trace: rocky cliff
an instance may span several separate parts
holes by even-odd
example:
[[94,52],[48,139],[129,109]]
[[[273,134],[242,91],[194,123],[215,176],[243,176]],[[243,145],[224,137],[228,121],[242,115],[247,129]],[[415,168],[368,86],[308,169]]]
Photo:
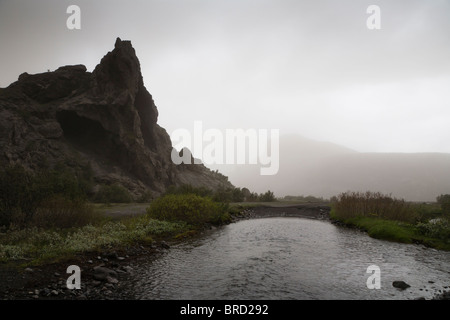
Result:
[[87,71],[85,66],[79,65],[61,67],[55,71],[32,75],[25,73],[21,74],[18,80],[0,91],[0,165],[19,163],[33,170],[43,167],[64,166],[74,169],[88,166],[92,172],[97,185],[104,184],[119,183],[137,196],[147,191],[159,194],[171,185],[188,184],[216,189],[220,186],[231,186],[226,177],[210,170],[202,165],[175,165],[171,160],[172,143],[167,132],[157,124],[158,112],[151,95],[144,86],[139,61],[130,41],[123,41],[117,38],[114,49],[105,55],[92,73]]

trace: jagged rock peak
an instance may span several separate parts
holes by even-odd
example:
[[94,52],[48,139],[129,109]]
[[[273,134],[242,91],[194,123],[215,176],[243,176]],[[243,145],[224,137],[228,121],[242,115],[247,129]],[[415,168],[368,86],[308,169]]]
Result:
[[117,36],[115,44],[115,48],[118,48],[122,46],[131,46],[131,41],[127,40],[129,41],[122,41],[119,36],[118,38]]
[[75,172],[89,165],[95,183],[97,187],[103,184],[120,184],[137,196],[142,195],[149,191],[155,194],[161,194],[170,185],[190,184],[214,189],[223,186],[231,186],[227,179],[212,172],[203,165],[175,165],[171,159],[172,146],[170,136],[157,123],[158,111],[151,95],[144,86],[139,61],[131,42],[117,38],[113,49],[103,57],[92,73],[87,71],[84,65],[62,66],[55,71],[32,75],[23,72],[17,81],[1,91],[0,98],[0,166],[15,163],[19,163],[33,170],[45,166],[49,168],[62,165]]
[[95,86],[99,89],[101,93],[105,94],[126,90],[128,90],[131,96],[135,96],[139,88],[143,83],[139,60],[133,47],[130,41],[123,41],[119,38],[117,38],[115,44],[114,49],[106,54],[101,60],[100,64],[98,64],[93,72]]

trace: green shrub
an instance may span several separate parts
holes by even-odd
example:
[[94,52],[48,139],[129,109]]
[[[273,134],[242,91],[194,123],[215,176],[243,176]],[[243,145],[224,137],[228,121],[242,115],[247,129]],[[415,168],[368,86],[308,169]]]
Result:
[[411,222],[415,221],[417,217],[415,212],[408,203],[403,200],[393,198],[389,195],[385,195],[378,192],[348,192],[338,195],[333,201],[333,208],[335,213],[338,218],[345,219],[361,216],[366,217],[376,217],[384,219],[402,221],[407,222]]
[[172,186],[168,187],[165,193],[166,194],[195,194],[199,196],[205,197],[206,196],[212,197],[214,192],[210,189],[203,187],[195,187],[191,185],[187,184],[183,184],[183,185],[176,187],[177,186]]
[[414,203],[410,205],[413,211],[414,210],[416,214],[416,222],[426,223],[427,222],[432,219],[442,217],[442,212],[441,207],[439,204],[435,203]]
[[450,222],[446,219],[439,218],[437,219],[433,219],[428,222],[424,223],[418,223],[417,228],[421,234],[433,238],[435,238],[449,242],[450,240]]
[[437,201],[441,207],[443,215],[447,217],[448,218],[450,218],[450,194],[444,194],[446,195],[441,195],[437,197]]
[[130,203],[133,199],[131,195],[127,189],[122,186],[117,184],[111,185],[102,185],[99,190],[95,196],[94,201],[100,203]]
[[194,187],[191,185],[185,184],[177,187],[173,186],[168,188],[165,194],[193,194],[204,197],[209,197],[218,202],[242,202],[246,199],[244,189],[238,188],[226,187],[220,187],[214,191],[208,188],[204,187]]
[[45,228],[62,228],[79,227],[98,221],[102,218],[94,211],[93,206],[82,200],[76,199],[71,200],[61,196],[56,196],[45,200],[39,205],[30,222],[33,226]]
[[140,195],[136,202],[141,203],[146,203],[151,202],[154,198],[154,196],[152,192],[150,191],[145,191],[144,193]]
[[288,201],[310,202],[323,202],[328,201],[322,197],[316,197],[311,195],[305,196],[300,195],[298,196],[294,196],[288,195],[284,197],[283,200]]
[[11,222],[13,216],[21,215],[30,216],[32,215],[37,205],[36,195],[32,194],[32,187],[34,183],[34,178],[32,174],[19,165],[15,165],[11,166],[7,166],[0,171],[0,225],[8,226]]
[[272,202],[276,200],[273,192],[269,190],[266,193],[262,194],[260,194],[259,199],[259,201],[266,202]]
[[147,212],[150,217],[154,219],[170,221],[183,221],[192,225],[201,225],[206,223],[219,224],[226,222],[229,218],[226,211],[227,206],[221,203],[214,202],[210,197],[203,197],[193,194],[169,194],[153,201],[147,209]]
[[16,225],[23,225],[29,222],[41,204],[47,200],[56,197],[63,197],[72,201],[78,201],[83,202],[86,198],[86,192],[90,185],[85,178],[79,178],[76,173],[72,172],[67,169],[61,168],[51,170],[49,169],[43,169],[36,172],[32,172],[19,165],[10,165],[0,169],[0,225],[8,226],[12,223]]

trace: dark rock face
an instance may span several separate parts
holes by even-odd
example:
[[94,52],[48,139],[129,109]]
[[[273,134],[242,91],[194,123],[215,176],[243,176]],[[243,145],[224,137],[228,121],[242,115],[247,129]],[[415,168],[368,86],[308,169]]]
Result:
[[220,186],[231,187],[226,177],[211,171],[202,165],[174,165],[171,159],[172,146],[170,138],[166,131],[157,124],[158,112],[151,95],[144,86],[139,61],[130,41],[123,41],[117,38],[114,50],[105,55],[92,73],[86,71],[86,66],[80,65],[59,67],[56,71],[33,75],[24,73],[19,76],[19,80],[0,92],[0,164],[20,163],[32,169],[60,164],[72,167],[89,164],[93,171],[96,183],[119,183],[137,195],[149,190],[157,194],[163,192],[169,185],[187,183],[197,186],[204,186],[215,189]]

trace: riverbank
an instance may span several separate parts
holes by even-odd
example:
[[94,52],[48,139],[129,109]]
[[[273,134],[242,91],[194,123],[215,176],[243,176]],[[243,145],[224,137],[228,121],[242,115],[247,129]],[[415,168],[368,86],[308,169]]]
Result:
[[[167,225],[154,227],[143,230],[143,225],[150,222],[144,218],[146,204],[132,204],[130,205],[99,205],[97,209],[113,221],[107,223],[108,234],[103,234],[99,231],[94,229],[95,239],[83,238],[81,242],[98,242],[103,241],[105,245],[91,250],[85,249],[72,254],[71,250],[63,251],[55,250],[53,243],[49,244],[53,251],[43,258],[44,253],[36,255],[31,259],[12,259],[0,265],[0,298],[4,300],[21,299],[130,299],[129,293],[120,291],[122,281],[126,281],[127,273],[142,259],[155,259],[172,245],[202,232],[202,229],[193,229],[187,226]],[[327,219],[329,207],[323,204],[308,203],[304,204],[278,203],[237,203],[230,206],[231,223],[246,219],[274,217],[299,217],[315,219]],[[80,267],[82,276],[81,290],[68,290],[66,284],[67,278],[71,275],[66,272],[69,265],[76,265]],[[122,238],[126,235],[134,240],[128,243]],[[50,251],[42,246],[33,250]],[[110,277],[99,274],[99,270],[108,273]],[[55,257],[56,252],[61,252],[61,256]],[[136,231],[135,227],[139,227],[140,232]],[[115,237],[109,241],[107,237]],[[132,237],[131,230],[136,234]],[[117,229],[121,232],[111,232]]]
[[423,245],[426,247],[439,250],[450,251],[450,243],[445,239],[429,237],[420,232],[418,226],[408,223],[392,220],[383,219],[375,217],[367,217],[361,216],[345,219],[338,217],[331,211],[330,216],[330,220],[334,225],[358,229],[367,233],[371,237],[377,239],[402,243]]
[[297,203],[297,204],[289,202],[284,203],[282,202],[273,202],[275,203],[247,204],[241,207],[241,213],[235,213],[232,217],[233,221],[237,221],[243,219],[265,218],[274,217],[294,217],[324,220],[329,220],[330,206],[325,203]]
[[[138,264],[139,259],[155,259],[172,245],[212,227],[211,224],[194,225],[183,222],[161,221],[150,217],[146,210],[149,204],[130,204],[128,205],[96,205],[97,212],[103,215],[102,221],[94,224],[68,230],[60,229],[47,229],[29,228],[17,230],[10,230],[0,235],[0,284],[0,299],[7,299],[120,299],[128,296],[120,293],[120,283],[132,268],[132,264]],[[68,290],[66,284],[68,276],[67,269],[71,264],[81,268],[81,290]],[[234,209],[232,213],[243,214],[241,209]]]
[[[128,273],[133,270],[133,265],[139,264],[140,260],[152,258],[156,259],[171,247],[164,241],[152,244],[138,244],[117,250],[106,250],[102,252],[92,252],[79,254],[68,259],[62,259],[58,262],[48,263],[33,267],[23,267],[23,262],[19,261],[0,265],[0,280],[2,284],[0,291],[0,299],[5,300],[88,300],[131,299],[129,292],[121,292],[121,284],[126,280]],[[71,290],[67,288],[67,280],[71,274],[67,273],[67,269],[71,264],[80,267],[81,273],[81,289]]]
[[[114,246],[93,252],[78,253],[67,259],[61,259],[57,262],[40,264],[24,267],[24,261],[18,261],[0,265],[0,281],[2,285],[0,289],[0,299],[7,300],[96,300],[110,299],[112,300],[135,299],[133,292],[124,288],[131,274],[142,262],[156,259],[169,252],[171,246],[190,238],[195,234],[202,234],[201,229],[194,232],[164,235],[150,242],[139,241],[127,246]],[[231,211],[232,215],[231,223],[242,220],[275,217],[294,217],[323,220],[328,220],[330,207],[326,204],[320,203],[285,204],[277,203],[273,206],[269,203],[262,204],[234,204]],[[78,265],[81,270],[81,290],[67,290],[66,281],[70,275],[66,272],[68,265]],[[435,298],[443,299],[449,299],[449,292],[443,292]],[[115,214],[115,220],[127,219],[129,215]],[[124,212],[129,212],[124,207]]]

